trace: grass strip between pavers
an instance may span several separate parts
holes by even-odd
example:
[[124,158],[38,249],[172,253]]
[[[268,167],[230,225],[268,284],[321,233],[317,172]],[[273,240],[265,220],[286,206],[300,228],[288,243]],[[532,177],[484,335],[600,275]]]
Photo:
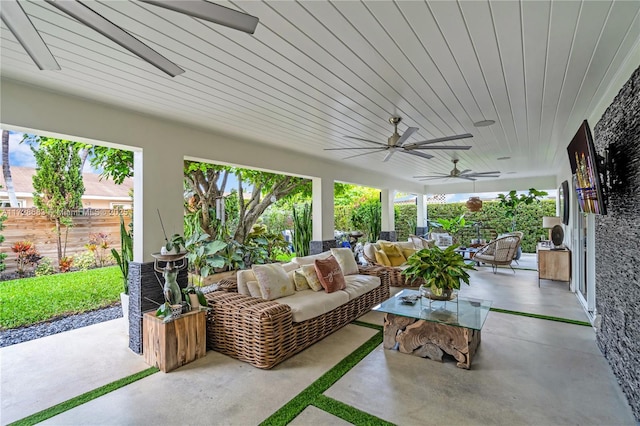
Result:
[[383,331],[383,325],[373,324],[357,320],[355,320],[351,322],[351,324],[374,329],[381,331]]
[[12,423],[8,426],[17,426],[34,425],[64,412],[125,386],[130,384],[143,378],[158,372],[159,368],[151,367],[142,371],[115,381],[83,394],[31,415],[27,417]]
[[[313,404],[323,392],[329,388],[373,350],[383,342],[382,331],[378,331],[374,336],[342,360],[318,379],[260,424],[265,426],[278,425],[285,425],[289,423],[297,416],[308,406]],[[371,327],[372,324],[362,323],[363,326]],[[355,325],[361,325],[359,322]]]
[[589,323],[590,322],[557,317],[539,314],[528,313],[517,311],[508,310],[499,308],[493,308],[493,307],[489,309],[494,312],[528,317],[559,322],[571,324],[591,327],[593,325]]
[[376,425],[393,426],[394,424],[367,413],[351,406],[331,398],[324,395],[318,395],[312,404],[314,406],[324,411],[332,414],[346,421],[355,425]]

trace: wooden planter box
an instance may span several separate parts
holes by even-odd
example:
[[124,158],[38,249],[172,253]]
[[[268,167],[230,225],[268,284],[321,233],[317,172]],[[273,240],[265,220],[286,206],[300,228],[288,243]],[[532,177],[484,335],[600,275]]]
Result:
[[166,373],[206,355],[206,323],[204,311],[192,311],[171,322],[163,323],[162,319],[156,317],[154,312],[145,313],[143,317],[143,351],[145,362],[152,366],[158,367],[162,371]]

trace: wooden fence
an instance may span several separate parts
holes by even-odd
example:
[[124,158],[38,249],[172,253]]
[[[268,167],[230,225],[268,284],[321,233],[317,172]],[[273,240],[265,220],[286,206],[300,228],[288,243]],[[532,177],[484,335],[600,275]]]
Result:
[[[50,258],[53,265],[57,265],[57,240],[55,232],[55,223],[47,218],[40,210],[33,208],[6,208],[1,210],[8,217],[4,222],[4,229],[0,232],[6,239],[0,246],[0,252],[8,254],[5,260],[6,268],[5,273],[15,272],[17,266],[16,255],[10,248],[18,241],[29,241],[35,244],[36,249],[41,256]],[[86,245],[89,241],[92,234],[107,233],[110,253],[110,248],[120,249],[120,216],[123,216],[127,225],[131,222],[133,212],[128,210],[88,209],[70,210],[66,216],[73,221],[73,227],[69,228],[67,243],[67,256],[73,256],[87,251]],[[62,233],[64,245],[64,227]]]

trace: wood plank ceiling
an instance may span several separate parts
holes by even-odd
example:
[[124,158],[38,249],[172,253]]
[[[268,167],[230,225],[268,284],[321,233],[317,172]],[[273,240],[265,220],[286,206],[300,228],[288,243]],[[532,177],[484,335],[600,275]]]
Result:
[[[502,170],[502,178],[554,175],[565,163],[565,148],[580,122],[589,115],[634,49],[640,49],[640,1],[337,1],[235,1],[222,4],[261,18],[254,36],[136,1],[87,1],[88,6],[122,27],[187,71],[173,79],[43,1],[20,2],[61,66],[61,71],[39,71],[4,24],[1,35],[1,72],[4,77],[226,132],[267,144],[303,152],[415,181],[413,175],[450,172],[452,158],[459,158],[461,168],[476,171]],[[469,132],[475,137],[446,144],[474,146],[470,151],[426,151],[436,156],[431,161],[397,152],[388,163],[382,163],[383,152],[342,160],[357,151],[323,151],[327,148],[368,146],[365,142],[344,138],[348,135],[385,142],[393,130],[387,119],[393,115],[403,116],[400,133],[408,127],[420,127],[409,142]],[[496,120],[494,126],[477,128],[472,123],[487,119]]]

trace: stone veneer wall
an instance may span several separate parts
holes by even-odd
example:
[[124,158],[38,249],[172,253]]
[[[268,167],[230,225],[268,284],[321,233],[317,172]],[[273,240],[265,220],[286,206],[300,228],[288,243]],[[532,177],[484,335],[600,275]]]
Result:
[[596,309],[602,320],[597,333],[597,343],[619,381],[637,420],[640,420],[640,263],[636,255],[640,246],[640,67],[627,82],[594,128],[594,139],[597,153],[603,155],[608,148],[610,159],[608,170],[609,202],[607,216],[596,216]]
[[[142,317],[145,312],[155,310],[160,304],[164,303],[164,296],[163,291],[164,279],[162,273],[159,273],[154,270],[154,262],[148,262],[142,263],[134,262],[130,262],[129,267],[129,295],[130,299],[129,306],[129,346],[131,350],[141,355],[143,351],[142,342],[142,336],[143,330]],[[180,288],[185,288],[188,283],[188,277],[187,268],[185,268],[178,273],[177,282]]]

